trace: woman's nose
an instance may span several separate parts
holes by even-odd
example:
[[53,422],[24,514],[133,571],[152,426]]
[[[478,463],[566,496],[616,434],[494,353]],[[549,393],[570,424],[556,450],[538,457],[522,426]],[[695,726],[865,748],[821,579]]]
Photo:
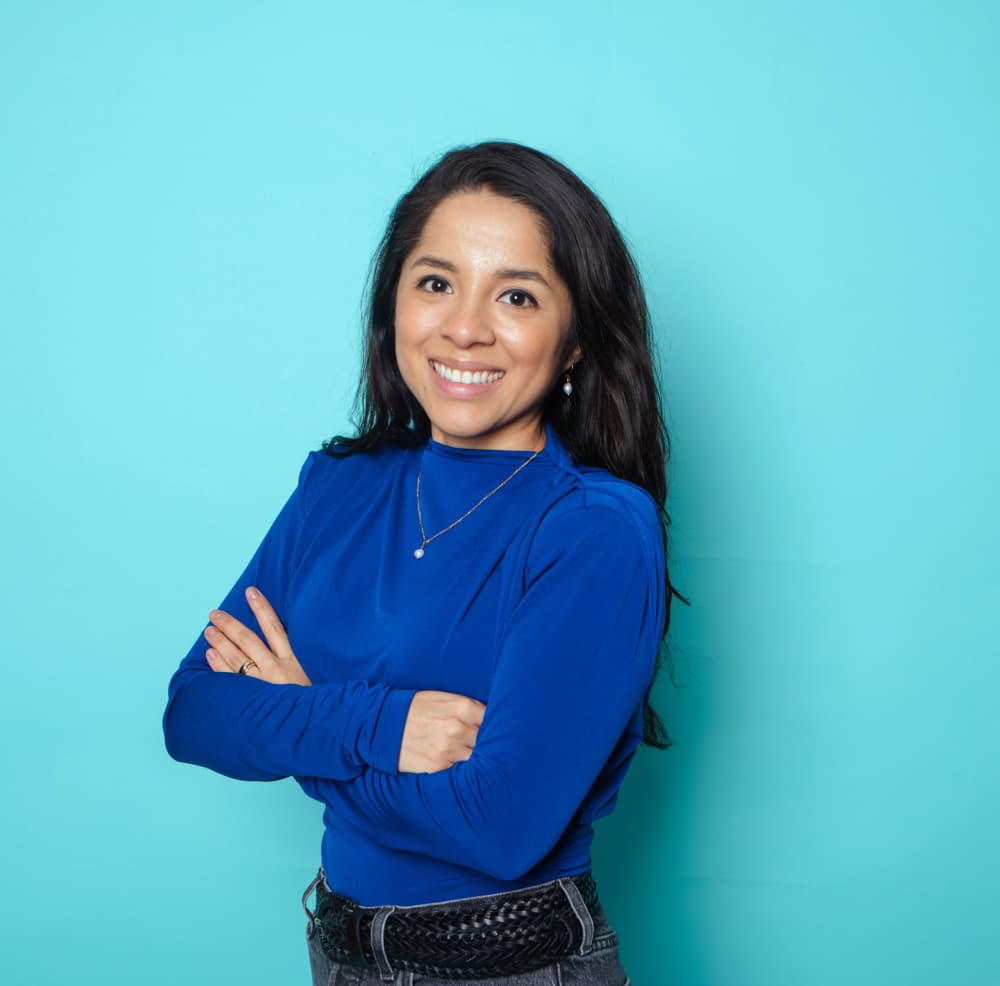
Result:
[[441,334],[458,346],[464,348],[477,344],[491,344],[495,337],[490,320],[490,314],[487,306],[469,301],[469,302],[455,306],[441,324]]

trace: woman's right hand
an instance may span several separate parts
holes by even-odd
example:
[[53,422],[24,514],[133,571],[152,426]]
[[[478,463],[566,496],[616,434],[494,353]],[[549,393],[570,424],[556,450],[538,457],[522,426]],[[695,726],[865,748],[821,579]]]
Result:
[[398,767],[399,772],[432,773],[449,768],[456,762],[468,759],[473,749],[486,706],[477,700],[457,694],[441,691],[423,690],[415,693],[407,717],[402,738]]

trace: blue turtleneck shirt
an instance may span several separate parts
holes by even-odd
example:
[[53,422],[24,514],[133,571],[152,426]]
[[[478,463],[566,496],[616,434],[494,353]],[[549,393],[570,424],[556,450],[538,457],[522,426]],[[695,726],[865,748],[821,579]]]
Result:
[[[212,672],[204,658],[208,644],[199,636],[170,682],[163,729],[171,756],[244,780],[273,780],[293,775],[306,793],[325,805],[321,859],[329,886],[365,905],[407,905],[501,892],[584,872],[590,867],[591,823],[613,809],[621,782],[642,735],[643,712],[663,626],[665,599],[663,542],[657,506],[647,492],[604,471],[575,464],[550,427],[543,452],[457,526],[429,543],[422,559],[413,557],[421,542],[416,506],[416,479],[421,474],[420,501],[428,537],[448,526],[531,456],[529,451],[469,450],[435,442],[407,450],[393,445],[340,458],[320,451],[309,452],[293,491],[242,575],[218,607],[257,630],[243,590],[255,584],[274,606],[312,686],[270,684],[254,677]],[[398,773],[400,743],[411,698],[422,688],[466,694],[487,704],[471,758],[436,773]]]

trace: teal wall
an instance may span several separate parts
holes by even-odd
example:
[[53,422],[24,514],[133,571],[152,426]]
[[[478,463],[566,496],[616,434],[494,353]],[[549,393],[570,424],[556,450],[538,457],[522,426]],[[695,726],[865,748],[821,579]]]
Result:
[[594,868],[634,984],[645,986],[985,986],[1000,983],[996,938],[1000,876],[998,479],[1000,7],[993,3],[727,2],[473,4],[6,2],[0,8],[0,289],[3,504],[0,874],[1,979],[12,986],[307,982],[298,894],[319,861],[320,811],[291,784],[241,784],[167,759],[159,729],[167,679],[291,489],[306,451],[344,426],[358,363],[358,307],[367,261],[394,197],[445,147],[491,137],[515,138],[555,153],[594,185],[619,221],[641,263],[656,321],[674,448],[671,510],[674,576],[693,606],[677,606],[672,640],[680,689],[662,679],[656,694],[677,745],[670,752],[640,751],[614,816],[599,825]]

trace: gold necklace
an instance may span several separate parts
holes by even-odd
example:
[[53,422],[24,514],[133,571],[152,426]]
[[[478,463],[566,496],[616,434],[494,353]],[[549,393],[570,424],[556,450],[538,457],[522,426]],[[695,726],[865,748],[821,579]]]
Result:
[[543,451],[539,449],[521,464],[505,479],[497,486],[480,499],[477,503],[456,520],[430,537],[427,537],[423,524],[420,500],[421,473],[419,470],[416,482],[416,499],[418,519],[422,541],[421,545],[413,551],[414,558],[418,560],[424,556],[426,546],[432,541],[451,530],[464,520],[517,475],[523,469]]

